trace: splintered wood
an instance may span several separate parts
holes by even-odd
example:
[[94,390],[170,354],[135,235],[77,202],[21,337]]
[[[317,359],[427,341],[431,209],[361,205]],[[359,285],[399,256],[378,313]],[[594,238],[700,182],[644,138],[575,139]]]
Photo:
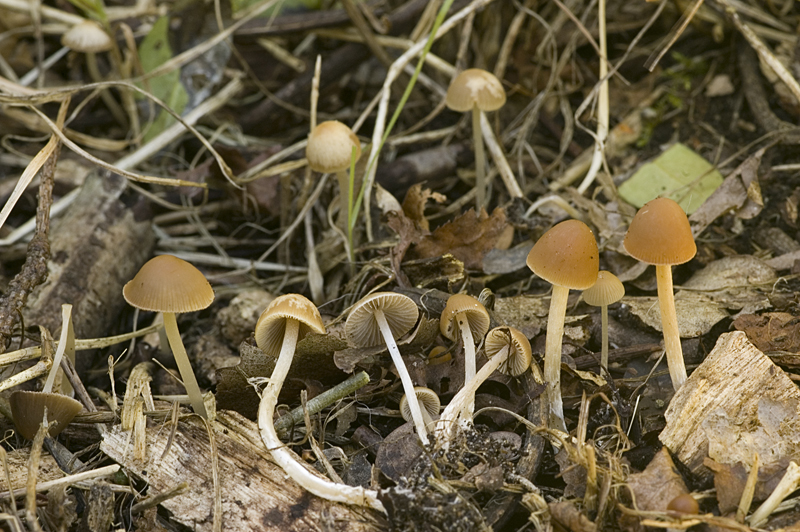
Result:
[[[212,425],[215,431],[222,499],[222,529],[274,532],[345,530],[359,532],[378,531],[378,514],[366,510],[328,502],[309,494],[288,478],[280,468],[272,462],[260,439],[257,428],[252,422],[232,412],[222,412]],[[207,432],[203,426],[180,422],[166,454],[162,457],[170,439],[171,427],[158,425],[147,428],[147,460],[135,460],[131,436],[118,425],[105,434],[101,447],[103,452],[124,467],[127,472],[148,482],[150,496],[168,491],[184,481],[189,487],[188,491],[162,503],[163,507],[172,512],[175,520],[197,532],[212,531],[215,488],[212,478],[212,453]]]
[[741,462],[748,470],[756,452],[763,465],[774,464],[785,458],[795,456],[800,449],[800,391],[785,373],[751,343],[743,332],[734,332],[721,335],[714,349],[674,396],[665,414],[667,424],[659,439],[691,470],[702,477],[708,477],[711,473],[703,464],[704,457],[709,457],[717,462],[731,465]]

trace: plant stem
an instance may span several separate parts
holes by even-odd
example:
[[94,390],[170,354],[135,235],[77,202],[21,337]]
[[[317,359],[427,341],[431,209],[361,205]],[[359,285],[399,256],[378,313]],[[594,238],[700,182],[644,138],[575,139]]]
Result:
[[545,358],[544,363],[544,379],[546,383],[545,397],[549,410],[548,424],[550,428],[567,432],[564,418],[560,384],[560,375],[562,340],[569,289],[558,285],[553,285],[553,289],[547,325]]
[[175,313],[167,312],[163,312],[164,328],[177,365],[191,404],[194,411],[205,419],[208,419],[208,414],[205,408],[202,394],[196,379],[189,359],[181,338],[176,319]]
[[472,113],[472,121],[476,174],[476,210],[479,212],[485,206],[486,188],[486,163],[480,121],[481,111],[475,106],[473,106]]
[[677,391],[687,379],[687,375],[682,352],[673,292],[672,269],[670,265],[656,265],[657,287],[667,362],[674,389]]

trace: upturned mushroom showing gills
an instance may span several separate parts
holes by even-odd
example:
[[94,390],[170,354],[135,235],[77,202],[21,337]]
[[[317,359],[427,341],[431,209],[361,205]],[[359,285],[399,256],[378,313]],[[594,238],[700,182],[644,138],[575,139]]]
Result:
[[407,296],[389,292],[379,292],[366,296],[354,305],[346,321],[345,330],[348,340],[357,347],[371,347],[385,343],[399,376],[409,403],[409,408],[420,440],[424,445],[428,445],[427,428],[419,402],[414,391],[414,385],[405,365],[395,340],[408,332],[417,321],[419,312],[415,303]]
[[608,369],[608,306],[620,300],[625,294],[625,290],[623,284],[613,273],[603,270],[598,272],[597,280],[594,285],[583,292],[584,301],[591,306],[597,306],[601,308],[601,327],[602,331],[601,348],[601,366],[606,372]]
[[313,474],[301,464],[296,455],[281,442],[274,427],[274,412],[282,386],[288,373],[294,356],[297,343],[309,332],[322,334],[326,332],[318,309],[306,297],[296,294],[286,294],[275,299],[260,316],[255,329],[255,337],[258,347],[271,357],[277,356],[277,360],[269,381],[262,394],[258,412],[258,421],[261,438],[277,464],[293,479],[306,490],[327,500],[371,507],[380,510],[384,509],[374,492],[360,487],[353,487],[331,481]]
[[498,110],[506,103],[506,94],[501,82],[491,73],[482,69],[473,68],[465,70],[456,76],[451,83],[447,92],[445,102],[448,108],[460,112],[471,111],[476,167],[476,205],[478,210],[484,207],[486,192],[486,161],[480,124],[481,112]]
[[649,202],[642,206],[632,220],[623,243],[626,250],[631,256],[645,263],[655,265],[659,305],[668,367],[674,389],[678,390],[687,379],[687,375],[683,358],[673,293],[672,266],[686,263],[694,257],[697,250],[688,219],[682,208],[674,200],[667,198],[659,198]]
[[535,274],[553,285],[550,308],[547,322],[546,345],[544,363],[544,379],[546,383],[546,400],[549,410],[549,427],[566,432],[560,386],[560,373],[562,340],[569,289],[584,290],[592,286],[596,281],[599,269],[599,254],[594,235],[586,224],[577,220],[567,220],[556,225],[545,233],[534,245],[527,258],[527,265]]
[[[465,294],[456,294],[450,296],[440,318],[440,333],[449,339],[454,341],[461,335],[465,358],[465,384],[473,379],[476,373],[476,365],[475,344],[480,343],[489,329],[490,323],[490,317],[487,310],[477,299]],[[468,405],[468,410],[472,413],[473,405]]]
[[[434,431],[435,419],[438,419],[441,403],[437,393],[426,387],[415,387],[415,395],[422,408],[422,412],[423,418],[429,431]],[[399,408],[402,418],[407,422],[413,422],[407,394],[404,395],[399,404]]]
[[159,255],[145,263],[135,277],[123,287],[123,296],[129,304],[142,310],[162,313],[166,335],[194,412],[208,419],[202,394],[194,374],[177,325],[176,314],[202,310],[210,306],[214,299],[214,292],[204,275],[188,262],[170,255]]

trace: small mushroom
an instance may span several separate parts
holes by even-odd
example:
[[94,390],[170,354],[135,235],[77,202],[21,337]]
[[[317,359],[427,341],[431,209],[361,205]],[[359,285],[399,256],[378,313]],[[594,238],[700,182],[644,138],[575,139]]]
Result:
[[667,198],[658,198],[647,203],[639,210],[632,220],[623,243],[627,252],[636,259],[656,266],[657,288],[667,362],[674,389],[678,390],[687,379],[687,375],[682,352],[673,292],[672,266],[687,262],[695,256],[697,250],[688,220],[683,210],[674,200]]
[[357,191],[350,192],[350,181],[349,170],[354,152],[356,163],[361,155],[361,145],[357,137],[348,126],[338,121],[332,120],[319,123],[309,135],[306,151],[306,158],[311,169],[321,173],[335,173],[339,184],[342,209],[343,213],[347,211],[345,207]]
[[[502,326],[491,330],[486,336],[484,348],[488,361],[477,373],[475,377],[471,380],[457,393],[444,410],[439,420],[440,433],[440,440],[449,441],[457,421],[468,405],[474,402],[475,393],[479,387],[494,371],[498,370],[508,375],[517,376],[522,374],[530,367],[532,355],[529,341],[523,333],[515,328]],[[471,412],[467,416],[471,422]]]
[[[480,343],[489,329],[490,323],[490,317],[487,310],[477,299],[465,294],[457,294],[450,296],[440,318],[440,332],[449,339],[455,341],[460,333],[463,345],[465,357],[465,383],[473,379],[476,373],[475,342]],[[474,405],[469,404],[467,409],[472,412]]]
[[485,167],[486,163],[480,124],[481,112],[498,110],[506,103],[506,94],[501,82],[491,73],[482,69],[473,68],[465,70],[456,76],[451,83],[446,94],[445,102],[448,108],[458,112],[472,111],[472,122],[476,169],[476,205],[478,210],[484,207],[486,191]]
[[544,359],[544,379],[546,383],[546,402],[549,408],[549,427],[566,432],[560,386],[560,376],[562,340],[569,289],[584,290],[592,286],[596,281],[599,269],[599,254],[594,235],[586,224],[577,220],[567,220],[556,225],[546,232],[534,245],[527,258],[527,265],[535,274],[553,285],[553,289],[547,325],[545,358]]
[[[431,389],[424,387],[415,387],[414,389],[417,400],[422,407],[422,413],[426,426],[429,430],[433,430],[434,426],[435,418],[438,419],[441,406],[440,400],[437,394]],[[401,416],[405,421],[409,422],[413,421],[407,395],[404,395],[399,404]]]
[[199,311],[210,306],[214,299],[214,292],[204,275],[190,263],[170,255],[159,255],[144,264],[137,274],[123,288],[123,296],[129,304],[142,310],[163,313],[164,329],[194,412],[208,419],[203,397],[181,338],[176,319],[176,313]]
[[67,47],[77,52],[92,54],[111,50],[113,43],[110,36],[106,32],[98,23],[88,19],[84,19],[79,23],[73,26],[63,34],[61,41],[63,46]]
[[597,306],[601,307],[601,327],[602,331],[601,364],[602,369],[608,371],[608,306],[620,300],[625,295],[625,290],[621,281],[612,273],[608,271],[603,270],[598,272],[597,280],[594,285],[583,292],[584,301],[591,306]]
[[389,292],[378,292],[364,297],[354,305],[346,321],[345,330],[347,338],[357,347],[373,347],[385,342],[406,394],[413,421],[421,441],[424,445],[428,444],[426,425],[419,402],[414,391],[414,385],[405,365],[396,343],[397,338],[407,333],[417,321],[419,312],[415,303],[407,296]]

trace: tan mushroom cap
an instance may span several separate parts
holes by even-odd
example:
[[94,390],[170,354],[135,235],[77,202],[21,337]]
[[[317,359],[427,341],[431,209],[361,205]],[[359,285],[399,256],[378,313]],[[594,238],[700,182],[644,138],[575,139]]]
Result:
[[13,421],[19,433],[27,439],[33,439],[42,421],[46,407],[48,415],[48,423],[54,423],[49,430],[50,437],[56,437],[82,409],[82,404],[73,398],[61,394],[26,391],[14,391],[9,398]]
[[458,333],[458,321],[457,316],[461,313],[465,314],[472,334],[477,343],[484,337],[489,329],[490,323],[490,316],[484,306],[474,297],[464,294],[456,294],[449,297],[446,306],[441,315],[439,324],[441,333],[450,340],[456,340]]
[[323,122],[316,126],[309,136],[306,151],[308,163],[312,170],[323,173],[331,173],[345,170],[350,167],[352,150],[356,148],[356,162],[361,157],[361,145],[357,137],[349,127],[337,120]]
[[413,300],[405,295],[389,292],[377,292],[362,298],[352,309],[346,321],[345,330],[348,340],[356,346],[361,347],[379,346],[385,342],[373,313],[377,309],[382,311],[395,339],[407,333],[414,325],[418,319],[419,311]]
[[491,73],[482,69],[473,68],[465,70],[455,77],[451,83],[446,94],[445,102],[448,108],[460,112],[470,111],[475,106],[482,111],[493,111],[502,107],[506,101],[506,94],[501,82]]
[[109,35],[95,22],[91,20],[85,19],[83,21],[71,27],[68,31],[63,34],[61,41],[63,46],[67,47],[75,51],[85,53],[97,53],[107,51],[112,48],[113,43]]
[[599,268],[599,253],[593,233],[587,225],[578,220],[567,220],[556,225],[546,232],[536,243],[531,250],[527,258],[527,265],[535,274],[552,284],[578,290],[584,290],[592,286],[596,281]]
[[257,346],[269,355],[274,356],[279,355],[284,338],[287,319],[295,319],[300,323],[298,341],[310,332],[325,334],[326,330],[318,309],[313,303],[303,296],[298,294],[286,294],[275,298],[260,316],[255,327],[255,338]]
[[129,304],[142,310],[157,312],[182,313],[201,310],[210,306],[214,299],[214,292],[204,275],[190,263],[170,255],[161,255],[153,258],[143,265],[135,277],[123,287],[123,296]]
[[657,198],[642,206],[632,220],[623,243],[626,250],[631,256],[647,264],[660,265],[674,265],[686,263],[695,256],[697,250],[688,219],[682,208],[673,200],[669,198]]
[[610,305],[620,300],[625,294],[625,290],[623,284],[613,273],[603,270],[598,272],[597,280],[595,284],[583,292],[584,301],[588,304],[594,306],[605,306]]
[[510,351],[507,360],[498,367],[498,370],[508,375],[517,376],[522,374],[530,367],[532,358],[532,350],[528,338],[520,331],[512,327],[503,326],[490,330],[485,339],[484,351],[487,357],[491,358],[496,355],[506,346],[510,346]]
[[[439,397],[433,390],[425,387],[415,387],[414,390],[421,407],[424,408],[431,417],[438,416],[440,412],[441,404]],[[412,421],[411,411],[408,405],[408,400],[405,394],[401,400],[399,406],[401,417],[408,422]]]

